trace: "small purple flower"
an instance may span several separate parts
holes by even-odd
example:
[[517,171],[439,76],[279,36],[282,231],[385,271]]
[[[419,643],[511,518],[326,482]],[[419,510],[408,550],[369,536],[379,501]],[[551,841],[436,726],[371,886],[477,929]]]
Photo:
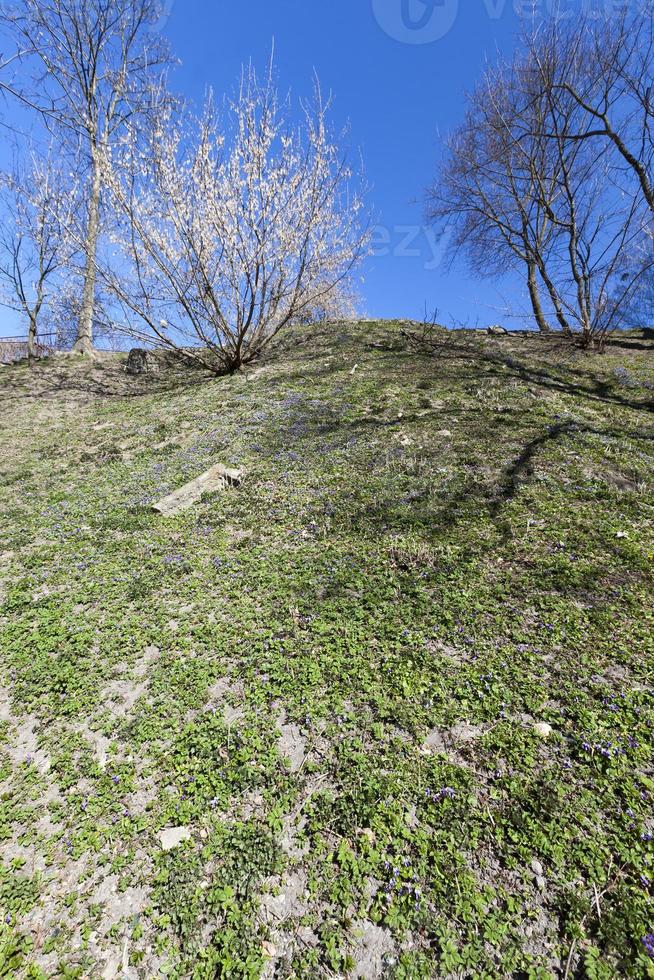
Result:
[[435,792],[430,789],[426,789],[425,794],[427,797],[435,802],[441,802],[445,799],[448,798],[452,799],[456,797],[456,791],[450,787],[445,787],[436,792]]
[[654,934],[650,933],[643,937],[642,942],[647,955],[654,959]]

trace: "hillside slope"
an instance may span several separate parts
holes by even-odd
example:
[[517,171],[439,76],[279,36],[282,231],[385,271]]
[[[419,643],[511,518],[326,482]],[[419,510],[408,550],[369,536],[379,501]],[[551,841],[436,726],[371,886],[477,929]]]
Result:
[[[0,907],[0,975],[12,977],[577,977],[654,976],[654,767],[654,588],[654,344],[622,338],[602,357],[564,349],[556,339],[446,334],[432,356],[409,349],[397,324],[362,324],[291,335],[252,377],[129,379],[114,355],[94,365],[70,357],[0,370]],[[206,498],[182,515],[165,519],[152,512],[153,502],[218,462],[245,469],[244,484]]]

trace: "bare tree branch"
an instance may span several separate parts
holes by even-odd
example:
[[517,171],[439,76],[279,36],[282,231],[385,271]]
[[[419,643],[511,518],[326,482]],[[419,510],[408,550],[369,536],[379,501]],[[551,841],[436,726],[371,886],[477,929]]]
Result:
[[149,30],[159,19],[161,8],[160,0],[21,0],[13,6],[4,8],[0,20],[14,41],[16,50],[11,60],[19,59],[25,76],[6,84],[4,88],[24,105],[40,114],[49,130],[61,142],[84,147],[89,170],[86,187],[86,213],[84,286],[75,348],[85,353],[92,349],[94,310],[96,297],[98,248],[101,232],[101,213],[103,193],[102,159],[130,122],[149,113],[152,78],[171,63],[168,49],[161,37]]
[[446,163],[428,194],[429,217],[452,226],[455,254],[462,252],[478,275],[496,275],[511,267],[524,268],[534,316],[540,331],[548,327],[538,286],[540,282],[558,323],[565,333],[579,332],[586,345],[596,339],[601,345],[607,332],[624,322],[629,300],[652,265],[653,256],[646,254],[648,203],[640,182],[624,180],[624,158],[597,125],[597,118],[567,83],[572,76],[584,78],[585,60],[581,58],[582,38],[569,26],[564,44],[556,26],[533,33],[511,63],[487,69],[479,85],[469,97],[467,118],[448,143]]
[[6,220],[0,229],[0,303],[24,315],[28,323],[28,357],[35,357],[41,322],[53,292],[61,287],[62,277],[74,254],[75,246],[69,234],[77,199],[77,187],[55,162],[51,154],[43,160],[32,158],[30,167],[0,176],[0,192]]

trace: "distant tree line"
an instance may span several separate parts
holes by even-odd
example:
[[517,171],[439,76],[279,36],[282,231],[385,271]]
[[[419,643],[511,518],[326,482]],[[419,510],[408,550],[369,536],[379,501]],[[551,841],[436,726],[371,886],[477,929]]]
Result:
[[451,229],[456,254],[462,254],[476,274],[486,277],[501,275],[511,268],[523,271],[535,323],[541,332],[557,329],[568,335],[579,335],[585,345],[602,344],[608,332],[618,327],[634,325],[649,314],[653,296],[654,232],[654,22],[651,3],[623,5],[622,12],[599,20],[584,16],[550,20],[523,36],[514,58],[487,68],[469,97],[466,118],[447,142],[445,159],[427,197],[430,219]]
[[[247,69],[232,100],[216,105],[211,97],[198,115],[173,94],[167,82],[175,58],[156,28],[162,13],[160,0],[17,0],[0,8],[0,94],[13,111],[17,160],[0,178],[0,301],[23,315],[32,353],[41,335],[84,354],[117,332],[142,344],[164,346],[216,372],[232,372],[258,356],[285,324],[346,315],[353,310],[352,274],[367,250],[368,233],[358,180],[348,164],[342,136],[329,131],[330,107],[316,82],[313,101],[301,105],[299,120],[289,100],[278,99],[272,65],[263,77]],[[523,35],[513,58],[488,67],[468,97],[466,118],[447,141],[442,166],[427,195],[430,220],[449,228],[455,249],[479,276],[499,276],[512,269],[522,273],[534,320],[540,332],[556,330],[600,347],[609,331],[644,319],[654,301],[654,77],[654,21],[651,1],[598,21],[585,17],[550,19]]]

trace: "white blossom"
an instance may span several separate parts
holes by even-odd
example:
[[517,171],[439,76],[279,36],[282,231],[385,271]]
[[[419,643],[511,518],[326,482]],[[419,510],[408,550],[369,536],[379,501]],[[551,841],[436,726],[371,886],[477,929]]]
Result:
[[122,216],[114,234],[131,272],[114,276],[111,284],[139,334],[168,345],[182,347],[219,371],[232,371],[256,357],[279,329],[290,322],[336,306],[346,291],[345,284],[366,248],[361,198],[350,190],[352,175],[335,141],[327,134],[327,108],[317,91],[312,107],[302,106],[301,124],[293,128],[286,121],[290,103],[279,103],[270,73],[261,84],[252,69],[245,73],[237,97],[226,108],[227,124],[224,131],[210,96],[199,119],[163,101],[149,131],[135,131],[105,163],[117,211]]

